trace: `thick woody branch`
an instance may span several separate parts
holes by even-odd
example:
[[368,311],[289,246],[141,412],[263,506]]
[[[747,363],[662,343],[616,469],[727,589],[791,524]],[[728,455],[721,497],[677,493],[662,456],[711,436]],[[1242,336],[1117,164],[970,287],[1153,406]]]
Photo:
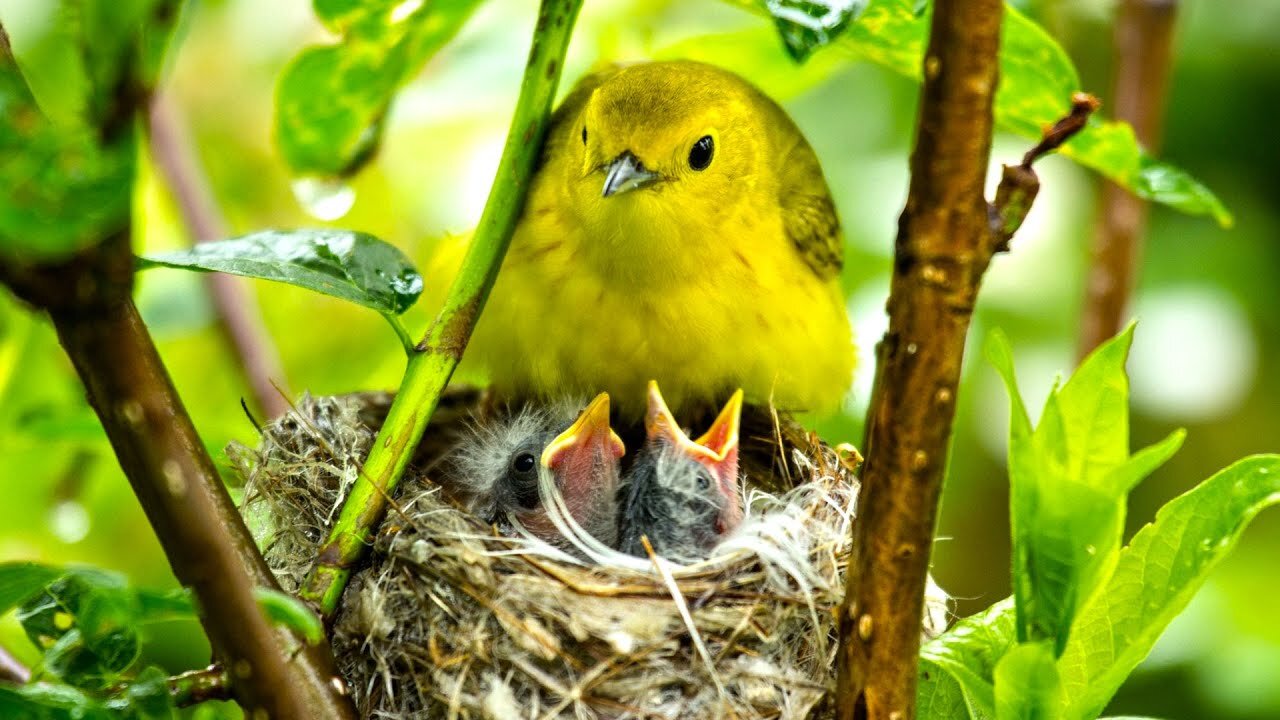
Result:
[[[278,417],[288,410],[287,394],[277,389],[287,385],[277,352],[257,310],[251,287],[245,279],[221,273],[207,273],[204,277],[224,342],[232,352],[259,408],[269,417]],[[166,95],[160,94],[152,99],[148,122],[151,154],[173,194],[192,242],[205,242],[227,237],[227,227],[211,192],[206,178],[175,108]]]
[[[1150,151],[1155,152],[1160,145],[1177,5],[1176,0],[1122,0],[1116,22],[1116,50],[1113,97],[1116,118],[1131,124],[1139,141]],[[1078,354],[1082,358],[1103,341],[1117,333],[1123,325],[1141,257],[1148,209],[1147,203],[1110,181],[1104,183],[1100,196],[1099,212],[1087,278]]]
[[983,191],[993,129],[992,103],[997,83],[997,59],[1003,0],[937,0],[934,4],[930,40],[924,61],[924,78],[916,144],[911,159],[911,180],[906,207],[900,218],[888,309],[891,326],[878,347],[877,377],[869,411],[858,519],[840,626],[837,717],[905,720],[914,717],[917,665],[925,584],[953,417],[966,335],[981,277],[1000,242]]

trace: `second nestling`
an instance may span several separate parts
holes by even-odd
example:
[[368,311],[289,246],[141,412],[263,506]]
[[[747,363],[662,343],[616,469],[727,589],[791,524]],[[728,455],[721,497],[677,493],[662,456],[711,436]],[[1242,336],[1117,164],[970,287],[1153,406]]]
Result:
[[609,396],[602,392],[578,414],[573,402],[527,407],[501,420],[476,425],[457,446],[442,483],[468,510],[506,535],[536,538],[568,552],[596,559],[615,551],[646,558],[645,537],[656,554],[682,564],[706,558],[717,544],[739,526],[744,514],[738,471],[738,446],[742,393],[736,391],[707,432],[693,441],[683,431],[665,403],[656,382],[649,383],[645,443],[623,473],[624,444],[609,426]]

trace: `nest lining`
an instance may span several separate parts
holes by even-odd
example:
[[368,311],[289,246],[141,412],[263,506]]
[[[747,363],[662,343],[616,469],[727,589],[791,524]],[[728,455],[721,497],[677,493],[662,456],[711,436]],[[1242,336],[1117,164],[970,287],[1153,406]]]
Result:
[[[836,613],[841,601],[858,484],[833,451],[825,448],[811,456],[794,449],[791,470],[809,479],[780,496],[748,492],[746,520],[707,560],[683,567],[658,558],[625,566],[588,565],[541,542],[502,536],[448,500],[420,461],[409,467],[366,567],[354,575],[336,617],[332,639],[335,656],[363,715],[372,718],[743,718],[829,718],[836,647]],[[310,568],[318,547],[358,471],[375,434],[362,419],[361,396],[303,397],[295,410],[267,426],[257,449],[234,444],[227,451],[246,482],[243,511],[284,589],[295,592]],[[947,596],[931,582],[925,617],[926,635],[942,631],[947,621]]]

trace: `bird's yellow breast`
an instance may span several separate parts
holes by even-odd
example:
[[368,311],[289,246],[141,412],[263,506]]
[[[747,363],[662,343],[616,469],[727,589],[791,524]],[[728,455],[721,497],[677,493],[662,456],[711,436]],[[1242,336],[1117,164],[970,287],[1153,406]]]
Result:
[[[601,198],[602,163],[618,152],[619,122],[662,123],[662,117],[628,108],[627,87],[614,87],[617,77],[603,80],[587,97],[572,94],[557,114],[543,165],[537,174],[498,279],[467,352],[465,365],[482,371],[500,393],[541,396],[608,391],[625,414],[638,415],[643,409],[645,383],[656,378],[674,409],[690,403],[714,404],[738,386],[754,401],[774,400],[781,408],[829,410],[839,402],[851,380],[854,351],[836,272],[817,273],[797,246],[785,203],[787,169],[769,166],[786,161],[802,138],[788,120],[776,128],[776,105],[767,113],[751,106],[756,97],[729,83],[728,100],[715,106],[716,88],[699,107],[667,111],[675,127],[652,133],[656,147],[629,138],[626,149],[661,177],[647,187]],[[715,132],[717,154],[705,172],[683,167],[691,138]],[[609,88],[622,94],[613,121],[590,102]],[[692,71],[701,91],[726,72]],[[803,192],[828,199],[819,169],[815,187],[800,186]]]

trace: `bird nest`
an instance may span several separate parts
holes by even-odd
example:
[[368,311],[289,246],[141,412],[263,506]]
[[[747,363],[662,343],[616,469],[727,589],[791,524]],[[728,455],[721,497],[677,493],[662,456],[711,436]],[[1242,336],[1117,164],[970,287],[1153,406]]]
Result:
[[[431,480],[431,459],[417,458],[402,482],[364,568],[354,573],[331,633],[334,653],[363,716],[373,718],[802,718],[831,716],[829,697],[834,687],[837,611],[843,595],[858,483],[840,456],[823,445],[811,453],[792,449],[790,467],[795,487],[777,495],[748,491],[746,520],[705,561],[681,566],[651,555],[646,566],[613,567],[587,564],[545,544],[502,536],[451,502]],[[304,397],[295,410],[264,428],[258,448],[233,445],[227,451],[246,483],[243,512],[285,590],[297,591],[374,438],[368,396]],[[947,596],[931,582],[925,617],[926,635],[942,631],[947,618]]]

